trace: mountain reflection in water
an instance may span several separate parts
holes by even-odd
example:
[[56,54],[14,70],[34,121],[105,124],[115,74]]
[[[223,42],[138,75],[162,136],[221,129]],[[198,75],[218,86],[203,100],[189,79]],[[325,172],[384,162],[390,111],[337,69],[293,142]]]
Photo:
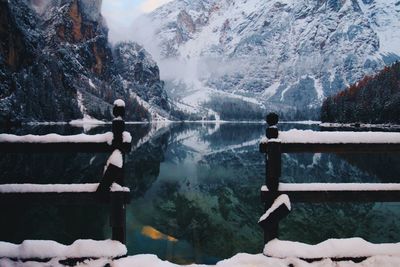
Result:
[[[134,148],[125,158],[125,182],[131,189],[133,200],[127,207],[127,243],[129,254],[146,253],[157,254],[160,258],[179,263],[214,263],[220,259],[230,257],[239,252],[261,253],[263,245],[263,233],[256,223],[263,212],[263,206],[260,201],[259,190],[265,179],[265,158],[258,150],[258,143],[265,133],[265,125],[254,123],[203,124],[199,123],[174,123],[164,125],[156,124],[126,125],[133,136]],[[372,242],[400,242],[400,206],[396,203],[371,203],[363,204],[337,203],[333,204],[294,204],[292,212],[280,225],[280,238],[315,243],[330,238],[360,236]],[[37,205],[31,204],[20,209],[16,207],[1,207],[5,212],[0,231],[0,240],[19,243],[24,239],[52,239],[67,244],[78,238],[104,239],[110,237],[107,207]],[[358,155],[312,154],[283,154],[282,182],[399,182],[400,164],[398,155]],[[67,153],[50,155],[35,154],[31,155],[11,154],[1,155],[0,166],[2,172],[1,183],[19,182],[44,183],[79,183],[99,181],[104,164],[108,155]],[[25,127],[9,130],[10,133],[23,134],[27,133],[42,134],[53,132],[64,134],[79,134],[83,129],[64,126]],[[319,130],[318,125],[283,124],[278,127],[285,130],[294,128]],[[109,130],[110,125],[89,130],[89,135]]]

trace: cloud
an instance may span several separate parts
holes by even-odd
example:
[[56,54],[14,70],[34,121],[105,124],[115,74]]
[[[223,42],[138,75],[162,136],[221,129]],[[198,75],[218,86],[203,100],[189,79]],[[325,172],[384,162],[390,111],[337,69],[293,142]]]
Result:
[[172,0],[146,0],[141,4],[140,8],[142,12],[147,13],[148,13],[152,11],[162,5],[167,3],[171,1]]

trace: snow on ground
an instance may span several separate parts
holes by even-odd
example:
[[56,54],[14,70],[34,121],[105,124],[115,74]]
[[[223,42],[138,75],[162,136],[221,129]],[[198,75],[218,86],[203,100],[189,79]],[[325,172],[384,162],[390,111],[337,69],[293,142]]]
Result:
[[272,84],[272,85],[265,89],[263,93],[262,94],[263,97],[267,97],[265,98],[268,99],[274,95],[275,95],[280,85],[281,85],[280,82],[276,82]]
[[386,255],[400,257],[400,243],[374,244],[368,242],[361,238],[349,238],[347,239],[330,239],[315,245],[311,245],[298,242],[288,241],[283,241],[275,239],[267,243],[264,249],[264,254],[267,255],[278,258],[286,258],[291,257],[309,259],[332,258],[368,257]]
[[[53,241],[45,240],[25,240],[19,245],[0,241],[0,258],[5,257],[22,259],[37,258],[41,259],[52,258],[71,258],[94,257],[116,257],[126,255],[127,251],[126,246],[117,241],[107,240],[98,241],[92,240],[77,240],[68,246]],[[5,266],[0,263],[0,266]]]
[[366,14],[368,18],[370,18],[371,25],[378,36],[379,40],[379,51],[383,54],[387,54],[394,53],[400,56],[400,46],[398,45],[400,42],[400,31],[398,30],[400,26],[400,5],[398,1],[394,0],[376,0],[371,2],[370,0],[371,4],[367,5],[362,2],[364,1],[358,1],[359,4],[364,14]]
[[186,96],[182,97],[179,102],[173,102],[176,104],[177,108],[187,112],[193,113],[197,113],[202,111],[208,113],[208,115],[215,115],[216,121],[220,121],[220,117],[218,113],[217,113],[211,109],[204,107],[204,104],[208,102],[216,96],[226,99],[234,99],[239,100],[253,104],[258,106],[262,109],[266,109],[265,108],[264,104],[259,101],[255,98],[243,96],[238,94],[232,93],[210,88],[210,87],[199,85],[193,91],[187,92]]
[[[81,92],[77,91],[77,96],[78,106],[83,116],[83,118],[82,119],[74,120],[70,121],[69,124],[76,127],[83,127],[85,132],[89,131],[90,129],[94,128],[98,125],[102,125],[106,123],[105,122],[98,120],[94,118],[89,115],[86,108],[83,103],[83,96]],[[95,88],[95,87],[93,83],[89,78],[89,85]]]
[[[218,267],[286,267],[290,266],[297,267],[395,267],[400,266],[400,257],[386,256],[373,256],[360,263],[355,263],[351,261],[341,261],[337,262],[329,259],[324,259],[320,261],[310,263],[296,258],[292,258],[282,259],[267,257],[261,254],[252,255],[252,254],[240,253],[230,258],[219,262],[215,265],[204,265],[200,264],[182,265],[173,264],[167,261],[160,260],[156,255],[145,254],[132,256],[115,260],[111,260],[103,258],[96,260],[87,260],[76,265],[80,267],[103,267],[108,265],[111,267],[178,267],[182,266],[195,267],[209,267],[213,266]],[[24,262],[20,261],[16,262],[15,262],[5,258],[0,259],[0,266],[9,267],[40,267],[45,266],[60,267],[64,267],[64,265],[60,264],[58,259],[56,258],[46,263],[35,263],[30,261]]]
[[152,105],[151,105],[140,97],[134,92],[132,92],[130,93],[131,97],[135,98],[138,103],[143,107],[148,110],[151,116],[151,120],[154,121],[169,121],[169,120],[165,111]]
[[[283,143],[302,143],[313,144],[317,143],[326,144],[347,144],[352,143],[356,144],[365,143],[393,144],[400,144],[400,133],[396,132],[320,132],[309,130],[301,130],[293,129],[295,130],[283,131],[279,132],[279,140]],[[278,139],[272,139],[268,140],[264,137],[261,142],[265,142],[278,141]]]
[[[0,193],[65,193],[72,192],[76,193],[81,192],[96,192],[96,191],[100,183],[88,183],[84,184],[0,184]],[[128,192],[131,190],[127,187],[123,187],[118,184],[113,183],[110,190],[113,192]]]

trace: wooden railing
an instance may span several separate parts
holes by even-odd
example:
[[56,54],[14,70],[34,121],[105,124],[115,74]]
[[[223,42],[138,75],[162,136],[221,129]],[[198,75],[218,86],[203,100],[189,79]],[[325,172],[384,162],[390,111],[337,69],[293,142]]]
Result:
[[[112,123],[112,132],[95,135],[87,135],[83,134],[68,136],[53,134],[38,136],[31,135],[21,136],[6,134],[0,134],[0,152],[13,153],[81,152],[86,153],[112,153],[107,162],[103,176],[98,184],[0,184],[0,203],[6,203],[11,205],[19,203],[40,202],[70,204],[94,204],[99,203],[110,204],[111,208],[110,215],[110,225],[112,228],[112,239],[125,243],[126,239],[126,220],[125,205],[130,202],[130,195],[129,188],[123,187],[124,183],[124,173],[123,168],[124,158],[124,154],[130,151],[131,147],[131,134],[125,131],[125,123],[123,119],[125,112],[125,103],[121,100],[116,100],[114,103],[113,113],[115,117]],[[51,166],[46,166],[46,168],[51,168]]]
[[301,183],[297,184],[293,183],[280,183],[282,161],[281,157],[282,153],[389,153],[400,152],[400,133],[347,132],[327,132],[297,131],[279,132],[277,126],[279,118],[274,112],[267,115],[266,137],[259,145],[260,152],[265,154],[266,166],[266,173],[265,184],[261,189],[261,197],[265,205],[266,214],[260,219],[259,224],[264,229],[264,243],[268,243],[269,241],[278,237],[279,221],[289,214],[290,208],[285,205],[280,196],[287,195],[292,202],[400,202],[400,184],[395,183],[387,184],[327,183],[313,183],[309,184]]

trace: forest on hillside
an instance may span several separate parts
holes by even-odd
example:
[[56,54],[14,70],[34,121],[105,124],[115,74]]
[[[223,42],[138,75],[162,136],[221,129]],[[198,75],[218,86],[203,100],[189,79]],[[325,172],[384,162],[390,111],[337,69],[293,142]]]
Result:
[[331,122],[348,123],[352,122],[371,123],[393,123],[400,124],[400,62],[393,63],[393,65],[386,67],[374,76],[366,76],[361,80],[335,95],[326,98],[321,109],[321,122]]

